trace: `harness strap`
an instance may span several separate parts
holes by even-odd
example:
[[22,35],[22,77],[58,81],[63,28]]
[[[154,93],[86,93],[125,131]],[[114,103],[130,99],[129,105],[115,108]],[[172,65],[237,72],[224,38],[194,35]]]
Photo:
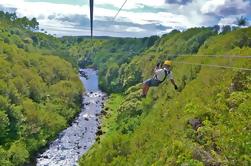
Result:
[[154,76],[154,80],[155,79],[159,81],[159,83],[163,83],[166,79],[168,74],[170,74],[170,70],[164,69],[165,75],[164,79],[162,81],[158,80],[157,75]]
[[164,79],[161,81],[159,82],[162,83],[166,80],[168,74],[170,74],[170,70],[168,70],[164,69],[165,75]]

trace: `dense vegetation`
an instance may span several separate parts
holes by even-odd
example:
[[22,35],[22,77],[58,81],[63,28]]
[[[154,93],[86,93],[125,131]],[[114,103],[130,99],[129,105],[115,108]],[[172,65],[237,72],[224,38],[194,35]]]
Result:
[[[184,33],[182,33],[176,30],[173,31],[169,34],[163,36],[160,41],[158,36],[154,36],[147,38],[138,39],[126,38],[114,38],[98,39],[94,40],[86,39],[79,40],[75,39],[77,42],[70,50],[72,56],[79,59],[79,66],[89,66],[94,67],[99,69],[99,81],[100,87],[104,90],[109,93],[120,92],[127,90],[126,89],[142,80],[142,72],[138,65],[134,63],[128,63],[132,61],[136,62],[134,57],[137,56],[147,54],[151,55],[147,61],[151,60],[155,57],[159,57],[154,54],[163,54],[158,59],[164,59],[163,55],[170,54],[174,56],[177,55],[187,53],[196,53],[200,47],[208,37],[212,36],[217,34],[217,28],[195,28],[191,29]],[[69,42],[74,43],[73,38],[65,40]],[[152,47],[155,43],[156,47]],[[167,48],[164,51],[163,48]],[[146,64],[145,67],[149,67]]]
[[[231,33],[231,27],[227,26],[218,34],[219,27],[207,28],[193,28],[182,32],[175,30],[161,37],[154,36],[149,38],[136,39],[130,38],[114,38],[104,37],[91,40],[85,37],[66,37],[59,39],[52,36],[37,32],[38,26],[37,19],[17,18],[15,14],[0,13],[0,165],[24,165],[34,153],[55,137],[57,133],[63,129],[79,110],[82,88],[76,73],[77,61],[79,66],[84,67],[88,66],[98,68],[101,88],[111,94],[106,104],[102,127],[104,134],[91,150],[80,160],[80,165],[203,165],[250,165],[251,124],[250,120],[251,106],[251,75],[249,71],[227,69],[184,64],[184,62],[224,65],[247,68],[251,68],[251,60],[247,58],[222,57],[221,55],[239,55],[244,57],[251,54],[251,28],[241,29],[236,28]],[[151,88],[147,99],[140,98],[141,88],[140,83],[152,75],[152,70],[157,62],[172,58],[174,64],[173,69],[174,75],[179,87],[179,92],[174,91],[170,83],[164,83],[157,88]],[[204,57],[195,55],[219,55],[219,57]]]
[[23,49],[27,52],[38,52],[43,55],[48,55],[52,54],[64,59],[68,61],[75,67],[77,67],[77,60],[73,56],[69,56],[69,45],[68,45],[63,41],[51,35],[48,35],[43,33],[37,32],[39,23],[37,22],[35,18],[31,20],[25,17],[21,18],[17,18],[16,14],[14,13],[5,13],[1,11],[0,12],[0,33],[1,41],[2,41],[7,44],[13,44],[17,46],[18,48]]
[[[100,87],[107,92],[120,92],[126,89],[124,85],[125,78],[122,78],[126,69],[128,64],[134,56],[136,56],[148,48],[152,46],[159,37],[155,36],[150,37],[140,38],[139,39],[135,38],[108,38],[94,39],[92,40],[88,39],[84,39],[79,41],[74,45],[70,48],[70,52],[73,57],[79,59],[79,64],[82,68],[88,66],[98,68],[99,73],[98,73],[100,77],[99,82]],[[69,39],[65,41],[69,41]]]
[[[216,33],[215,28],[194,28],[182,32],[174,31],[164,36],[155,42],[155,45],[132,58],[129,63],[122,64],[125,69],[123,73],[119,73],[119,78],[124,78],[123,81],[125,89],[122,93],[111,95],[106,104],[106,114],[103,120],[102,130],[106,132],[90,151],[80,160],[80,165],[198,165],[251,165],[251,160],[250,156],[251,124],[250,118],[251,108],[251,72],[235,69],[228,69],[181,64],[187,62],[205,64],[212,64],[251,68],[251,60],[248,58],[239,58],[223,57],[220,55],[239,55],[244,57],[251,54],[251,28],[241,29],[237,29],[231,32]],[[139,82],[151,76],[152,69],[159,60],[163,60],[171,58],[174,62],[173,70],[175,78],[179,86],[179,92],[175,92],[170,83],[165,83],[156,88],[152,88],[147,98],[142,100],[139,96],[141,91]],[[219,57],[194,57],[197,55],[219,55]]]
[[[77,74],[72,65],[74,59],[68,55],[59,53],[54,54],[56,50],[64,49],[64,44],[57,38],[33,31],[38,28],[38,24],[35,19],[29,20],[26,18],[17,18],[15,14],[11,14],[0,12],[0,166],[22,165],[29,161],[30,157],[38,151],[42,147],[55,137],[57,133],[66,127],[70,121],[80,109],[80,103],[82,87]],[[62,59],[62,58],[70,60],[68,62]]]
[[[21,165],[28,162],[33,155],[55,137],[57,133],[67,126],[69,122],[76,114],[80,109],[80,99],[82,90],[81,85],[76,73],[78,65],[77,60],[81,66],[86,65],[100,68],[100,75],[104,75],[111,66],[128,62],[133,56],[154,44],[155,40],[159,38],[156,35],[150,38],[134,39],[109,38],[105,37],[96,39],[92,42],[86,37],[65,37],[61,39],[43,33],[37,32],[39,28],[39,24],[35,18],[30,20],[26,17],[18,18],[15,13],[5,13],[0,10],[0,112],[0,165]],[[123,56],[128,50],[132,52],[127,56]],[[96,50],[91,46],[94,44],[98,46]],[[101,83],[105,88],[106,83]]]

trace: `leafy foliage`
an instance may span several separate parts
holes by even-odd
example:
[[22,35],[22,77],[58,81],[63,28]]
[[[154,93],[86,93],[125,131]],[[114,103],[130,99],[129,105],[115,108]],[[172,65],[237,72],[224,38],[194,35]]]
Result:
[[39,52],[40,54],[47,55],[56,55],[68,61],[76,68],[77,68],[77,60],[74,56],[70,56],[68,45],[64,43],[63,39],[55,38],[55,37],[51,35],[47,35],[36,31],[39,29],[39,24],[36,20],[35,18],[34,18],[30,20],[29,19],[25,17],[21,18],[18,18],[15,13],[5,13],[1,11],[0,12],[0,41],[2,41],[7,44],[11,44],[15,45],[19,48],[24,50],[27,52],[34,53]]
[[[120,77],[125,75],[127,69],[126,64],[130,62],[132,58],[153,45],[158,38],[157,36],[153,36],[139,39],[133,38],[111,38],[88,40],[90,39],[84,39],[80,42],[71,47],[70,51],[72,56],[76,57],[80,60],[79,65],[82,67],[89,66],[94,67],[99,69],[99,84],[101,88],[109,93],[114,92],[120,92],[128,88],[124,84],[126,78]],[[130,83],[135,83],[139,79],[130,78]],[[140,77],[141,73],[135,69],[135,75]]]
[[[146,99],[140,99],[140,87],[138,83],[152,74],[151,70],[159,60],[170,59],[179,62],[188,62],[192,63],[226,65],[230,66],[250,68],[251,60],[247,58],[197,57],[195,55],[239,55],[241,56],[250,55],[251,51],[249,43],[251,28],[239,29],[223,34],[216,34],[209,28],[198,28],[189,30],[182,32],[174,31],[167,35],[164,35],[154,46],[137,56],[133,57],[129,64],[123,64],[120,68],[127,68],[126,74],[121,72],[121,77],[129,78],[134,76],[134,66],[142,75],[134,83],[128,83],[123,94],[123,99],[118,106],[117,102],[111,104],[114,98],[109,99],[107,106],[109,113],[113,115],[113,122],[108,116],[108,122],[111,126],[109,129],[105,128],[107,133],[101,137],[100,143],[97,143],[80,161],[80,165],[200,165],[250,165],[251,160],[249,155],[250,149],[250,113],[251,89],[250,71],[242,71],[227,69],[205,67],[174,63],[173,70],[175,78],[179,86],[180,92],[175,92],[170,84],[163,83],[157,88],[152,88],[149,93]],[[197,127],[191,126],[190,121],[197,119]],[[204,36],[199,45],[195,44],[198,40],[198,36]],[[189,56],[190,53],[197,53],[193,56]],[[108,125],[105,118],[105,124]],[[185,56],[179,57],[180,54]],[[113,110],[112,114],[109,110]]]
[[242,16],[241,17],[236,19],[237,25],[240,26],[245,26],[249,23],[248,22],[247,18],[246,18]]
[[[98,38],[91,41],[84,37],[66,37],[60,40],[52,36],[32,31],[38,28],[35,20],[29,20],[25,18],[18,18],[13,14],[0,13],[0,79],[0,165],[24,165],[32,154],[56,136],[59,131],[63,129],[79,110],[81,85],[72,67],[78,60],[80,66],[89,66],[99,68],[100,86],[109,93],[120,92],[112,95],[106,104],[106,113],[102,128],[106,133],[80,160],[80,165],[204,165],[250,165],[250,134],[251,72],[180,64],[174,62],[185,62],[205,64],[214,64],[250,68],[250,59],[244,58],[200,57],[195,55],[236,55],[245,56],[251,54],[250,36],[251,32],[250,28],[232,30],[229,26],[224,27],[222,33],[218,34],[217,27],[210,28],[194,28],[181,32],[175,30],[159,38],[155,36],[148,38],[139,39],[125,38]],[[179,87],[179,92],[175,92],[170,84],[164,83],[157,88],[152,88],[147,98],[143,99],[139,98],[141,91],[140,82],[152,75],[152,70],[157,62],[167,59],[174,60],[173,72]],[[196,126],[190,123],[196,120]],[[67,62],[60,58],[64,58]]]
[[16,18],[15,14],[5,14],[0,12],[0,66],[0,165],[7,166],[18,165],[22,165],[28,162],[32,155],[34,155],[40,148],[44,146],[55,137],[57,133],[66,127],[68,123],[80,109],[81,94],[83,90],[81,83],[75,71],[70,63],[62,59],[63,56],[54,56],[52,49],[57,49],[63,45],[59,39],[43,34],[30,31],[32,29],[36,29],[37,23],[35,19],[29,20],[26,18]]

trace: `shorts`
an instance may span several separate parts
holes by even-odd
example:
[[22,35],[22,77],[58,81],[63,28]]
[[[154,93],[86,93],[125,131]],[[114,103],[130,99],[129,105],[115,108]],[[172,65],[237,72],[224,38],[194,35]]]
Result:
[[159,85],[161,82],[160,81],[153,78],[152,78],[150,79],[149,79],[143,82],[145,84],[151,87],[152,86],[159,86]]

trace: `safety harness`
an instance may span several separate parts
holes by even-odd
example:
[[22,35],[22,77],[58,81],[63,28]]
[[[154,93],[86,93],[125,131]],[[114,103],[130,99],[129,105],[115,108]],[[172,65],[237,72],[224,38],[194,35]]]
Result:
[[[166,79],[168,74],[170,74],[170,70],[167,70],[165,67],[164,69],[165,75],[163,80],[161,82],[159,79],[159,82],[160,84],[164,82]],[[155,75],[155,79],[158,80],[157,75]]]

